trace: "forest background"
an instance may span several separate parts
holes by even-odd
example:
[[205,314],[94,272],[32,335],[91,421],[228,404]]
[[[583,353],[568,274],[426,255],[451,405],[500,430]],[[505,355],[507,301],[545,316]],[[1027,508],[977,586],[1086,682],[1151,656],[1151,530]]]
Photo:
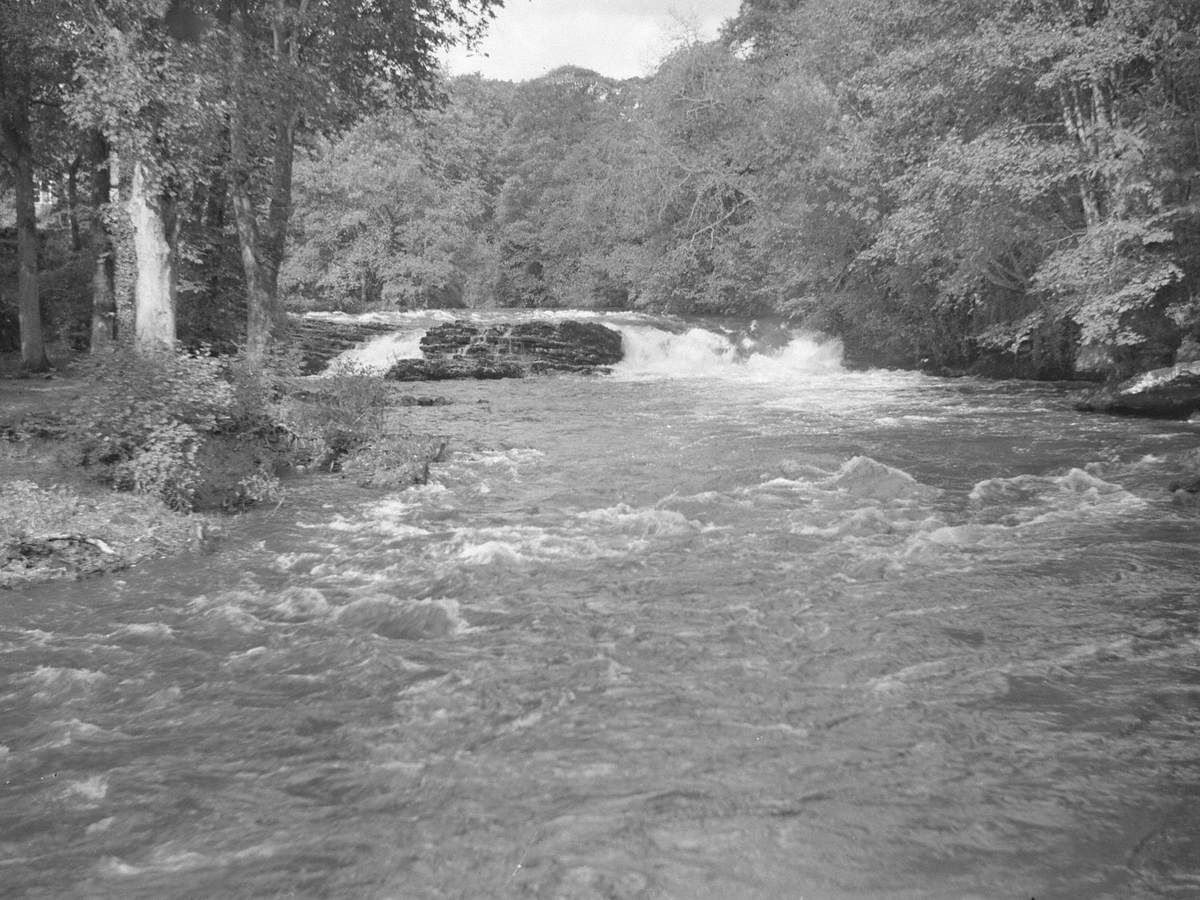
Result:
[[[618,81],[570,67],[521,84],[439,74],[437,49],[485,27],[492,2],[351,4],[313,0],[7,0],[0,15],[0,75],[3,85],[1,192],[16,201],[0,301],[0,342],[21,350],[30,369],[46,362],[40,329],[81,349],[127,340],[137,347],[241,348],[261,360],[285,332],[286,311],[448,307],[582,307],[778,319],[840,336],[855,362],[1038,377],[1118,377],[1188,356],[1200,337],[1200,206],[1193,195],[1200,173],[1200,4],[1187,0],[746,0],[715,42],[685,40],[646,78]],[[21,236],[30,183],[47,188],[33,263]]]

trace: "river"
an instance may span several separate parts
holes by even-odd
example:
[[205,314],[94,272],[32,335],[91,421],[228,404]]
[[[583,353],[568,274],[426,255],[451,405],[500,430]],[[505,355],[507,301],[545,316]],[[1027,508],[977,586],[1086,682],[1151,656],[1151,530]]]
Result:
[[[738,353],[714,332],[621,317],[628,358],[612,375],[416,386],[454,402],[403,410],[403,426],[448,435],[453,452],[424,487],[382,494],[331,476],[294,479],[284,504],[232,520],[214,553],[152,562],[111,578],[14,590],[0,598],[0,896],[18,898],[613,898],[847,900],[1200,898],[1200,512],[1172,501],[1166,484],[1198,464],[1200,426],[1076,414],[1063,386],[844,370],[836,346],[801,337],[777,354]],[[374,346],[412,346],[422,320],[398,318],[407,330]]]

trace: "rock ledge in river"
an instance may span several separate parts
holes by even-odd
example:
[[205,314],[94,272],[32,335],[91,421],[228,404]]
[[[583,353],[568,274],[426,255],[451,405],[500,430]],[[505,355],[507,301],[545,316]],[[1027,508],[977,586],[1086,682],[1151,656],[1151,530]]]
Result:
[[467,378],[484,379],[522,377],[526,375],[562,372],[589,374],[609,371],[609,367],[623,358],[621,334],[615,330],[599,323],[568,320],[547,322],[540,321],[482,327],[460,320],[431,328],[420,341],[425,358],[397,360],[385,377],[402,381]]
[[1148,371],[1114,386],[1102,388],[1085,396],[1074,405],[1078,410],[1162,418],[1184,419],[1200,410],[1200,362],[1194,361]]

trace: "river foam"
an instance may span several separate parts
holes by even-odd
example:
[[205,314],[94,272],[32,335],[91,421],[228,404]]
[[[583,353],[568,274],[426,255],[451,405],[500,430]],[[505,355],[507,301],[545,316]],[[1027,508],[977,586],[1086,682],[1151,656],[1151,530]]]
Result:
[[614,374],[627,378],[734,378],[770,381],[799,375],[828,374],[842,370],[842,347],[839,341],[815,335],[793,334],[786,345],[772,350],[758,349],[753,345],[707,329],[693,328],[678,332],[648,325],[620,325],[625,358],[614,367]]

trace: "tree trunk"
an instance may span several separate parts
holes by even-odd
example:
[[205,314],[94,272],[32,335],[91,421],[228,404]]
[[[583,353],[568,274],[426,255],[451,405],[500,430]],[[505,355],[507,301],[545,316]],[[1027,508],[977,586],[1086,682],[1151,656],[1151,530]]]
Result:
[[18,316],[23,367],[30,371],[43,371],[49,368],[44,345],[38,283],[38,245],[33,154],[30,117],[31,89],[28,79],[4,70],[0,65],[0,100],[4,101],[0,109],[8,108],[6,114],[0,116],[0,154],[9,165],[14,181],[17,239]]
[[80,253],[83,248],[81,232],[79,223],[78,196],[78,173],[82,160],[77,154],[72,160],[68,167],[67,178],[67,211],[72,253]]
[[[235,94],[229,130],[231,170],[230,189],[247,288],[247,319],[246,350],[248,362],[257,367],[264,364],[270,348],[286,328],[286,317],[278,294],[278,280],[291,212],[295,132],[300,112],[286,90],[279,97],[272,128],[271,169],[265,221],[260,222],[251,191],[252,167],[250,149],[247,145],[246,110],[241,107]],[[282,17],[274,23],[272,55],[277,65],[295,68],[299,52],[292,26]],[[251,30],[243,12],[243,19],[233,34],[231,84],[237,84],[248,77],[246,46]],[[302,18],[310,0],[301,0],[296,14]]]
[[14,174],[15,178],[18,279],[18,313],[23,367],[30,371],[39,372],[49,368],[49,362],[45,352],[39,294],[38,271],[38,244],[32,150],[27,141],[20,141]]
[[287,326],[278,291],[278,278],[291,208],[291,179],[294,150],[294,127],[289,123],[277,126],[270,198],[266,228],[261,228],[250,189],[251,173],[242,125],[235,120],[230,129],[232,172],[230,190],[247,289],[247,315],[246,348],[247,360],[252,367],[262,367],[273,344]]
[[137,265],[135,289],[135,348],[143,354],[174,350],[176,338],[177,230],[174,202],[150,176],[143,162],[134,162],[128,205]]
[[114,243],[106,217],[111,199],[111,171],[108,144],[100,132],[95,130],[91,136],[89,151],[91,178],[92,217],[90,227],[90,235],[93,260],[90,350],[94,353],[107,348],[116,340],[117,332],[116,272]]
[[[1099,148],[1094,123],[1089,121],[1082,108],[1078,86],[1073,86],[1069,92],[1064,86],[1059,89],[1060,110],[1067,133],[1075,142],[1083,162],[1092,163],[1099,158]],[[1082,213],[1085,226],[1091,228],[1099,224],[1103,217],[1102,199],[1099,190],[1091,177],[1081,172],[1077,179]]]
[[262,248],[258,233],[257,218],[249,191],[248,175],[235,171],[231,184],[231,194],[245,279],[247,299],[246,352],[248,361],[253,368],[262,368],[270,344],[272,327],[270,288],[261,256]]

